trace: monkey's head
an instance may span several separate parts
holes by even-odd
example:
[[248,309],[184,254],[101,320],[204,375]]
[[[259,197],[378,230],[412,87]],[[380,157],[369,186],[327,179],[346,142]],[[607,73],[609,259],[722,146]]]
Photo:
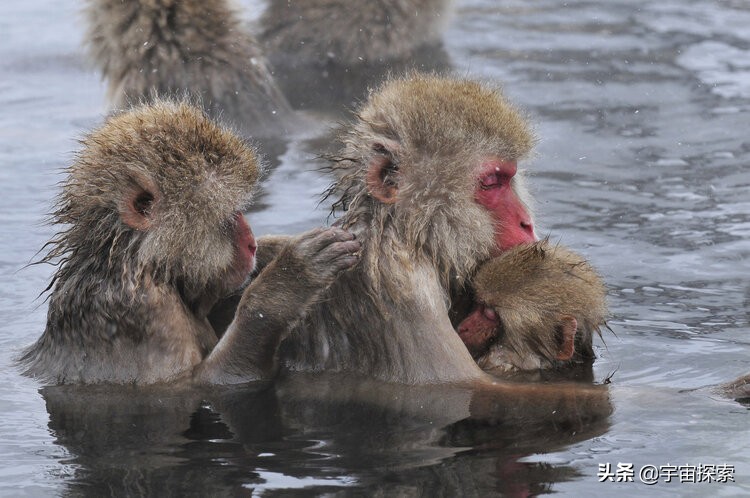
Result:
[[535,139],[524,118],[497,90],[476,82],[455,78],[413,74],[401,79],[392,79],[374,91],[359,112],[355,126],[344,138],[342,157],[335,169],[343,169],[342,181],[333,189],[344,193],[338,207],[350,208],[353,217],[361,217],[363,210],[387,230],[394,230],[409,248],[434,260],[442,271],[448,271],[461,281],[472,273],[477,263],[518,244],[536,240],[527,193],[517,172],[517,162],[529,154]]
[[204,113],[186,103],[160,101],[112,116],[98,129],[82,139],[83,148],[70,168],[53,217],[54,222],[70,225],[55,240],[50,256],[66,256],[69,265],[73,258],[84,255],[99,262],[100,270],[135,278],[150,278],[176,285],[190,299],[195,299],[207,292],[223,294],[241,285],[254,267],[255,240],[241,212],[248,206],[259,175],[259,164],[254,151],[232,133],[208,119]]
[[596,271],[580,256],[560,246],[554,246],[544,240],[533,244],[518,246],[482,265],[472,282],[476,293],[474,310],[459,325],[458,332],[481,367],[485,369],[504,370],[536,370],[594,359],[592,344],[593,331],[599,333],[607,315],[605,286]]

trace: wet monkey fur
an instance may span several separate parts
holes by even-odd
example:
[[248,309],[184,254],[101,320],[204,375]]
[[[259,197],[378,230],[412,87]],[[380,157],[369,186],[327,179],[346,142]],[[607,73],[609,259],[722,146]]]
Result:
[[561,246],[541,241],[527,245],[519,245],[482,265],[472,282],[476,295],[476,306],[458,327],[458,333],[481,368],[497,374],[520,370],[534,370],[594,360],[592,338],[594,332],[599,333],[607,318],[606,289],[601,278],[584,258]]
[[328,192],[339,199],[334,206],[342,212],[335,225],[351,229],[363,245],[361,262],[334,283],[290,337],[281,345],[281,361],[289,370],[320,370],[353,371],[388,381],[414,384],[487,381],[449,321],[451,291],[463,288],[481,263],[519,244],[535,242],[536,238],[528,205],[529,197],[517,172],[517,162],[528,154],[535,140],[523,116],[494,88],[462,79],[414,74],[389,81],[373,92],[357,114],[358,118],[342,138],[343,146],[332,165],[341,179]]
[[451,16],[451,0],[270,0],[259,21],[261,28],[259,38],[275,70],[275,76],[293,107],[322,109],[337,112],[344,108],[350,109],[367,97],[368,89],[386,79],[388,74],[400,74],[408,70],[443,71],[450,69],[450,58],[442,45],[441,35]]
[[[571,384],[523,384],[495,379],[479,368],[454,328],[449,312],[453,295],[465,289],[480,264],[512,247],[536,241],[528,196],[516,163],[528,154],[535,140],[524,118],[494,87],[458,78],[413,74],[388,81],[372,92],[341,139],[340,153],[330,158],[338,179],[328,192],[337,200],[333,207],[340,216],[333,225],[349,229],[363,245],[359,263],[341,275],[323,294],[280,345],[279,358],[281,372],[345,372],[387,382],[414,386],[461,386],[470,397],[463,406],[469,414],[504,411],[515,404],[532,404],[560,423],[574,422],[578,427],[587,420],[605,417],[611,412],[606,386]],[[276,236],[267,243],[283,246],[284,239]]]
[[112,116],[103,125],[82,140],[82,148],[68,171],[51,220],[62,228],[48,244],[49,252],[43,261],[58,265],[52,280],[46,328],[39,340],[25,351],[20,360],[27,374],[51,384],[112,383],[152,384],[161,382],[232,383],[274,377],[278,343],[339,272],[355,263],[360,244],[342,228],[316,229],[294,238],[244,291],[233,323],[219,340],[205,316],[217,300],[244,285],[255,265],[257,243],[242,213],[251,201],[261,168],[253,150],[232,133],[208,119],[204,112],[184,103],[159,101]]
[[157,97],[179,97],[190,96],[193,101],[200,102],[213,118],[219,118],[240,130],[255,135],[272,135],[283,130],[290,109],[286,99],[277,86],[269,66],[257,42],[244,26],[240,17],[227,0],[86,0],[85,15],[88,25],[86,39],[90,57],[107,82],[113,107],[121,109]]

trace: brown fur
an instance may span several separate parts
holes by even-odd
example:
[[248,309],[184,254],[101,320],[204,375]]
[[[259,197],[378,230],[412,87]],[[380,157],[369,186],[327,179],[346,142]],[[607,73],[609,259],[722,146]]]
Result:
[[593,360],[592,332],[599,333],[607,315],[606,290],[601,278],[584,258],[563,247],[541,241],[535,244],[517,247],[484,264],[473,280],[477,300],[491,308],[497,313],[502,329],[497,341],[488,352],[477,359],[482,369],[496,371],[519,369],[526,370],[555,366],[560,339],[558,335],[561,315],[570,315],[577,320],[578,329],[575,338],[575,353],[572,361]]
[[274,350],[290,326],[340,270],[354,262],[349,255],[360,246],[347,241],[352,237],[341,230],[317,230],[296,238],[246,291],[240,306],[240,318],[217,344],[217,337],[205,315],[218,298],[239,287],[252,269],[252,255],[240,260],[241,225],[237,217],[249,204],[261,168],[252,149],[230,132],[209,120],[203,112],[183,103],[157,102],[115,116],[82,140],[83,148],[68,171],[51,222],[66,227],[49,243],[50,251],[43,261],[59,265],[52,281],[47,323],[43,336],[20,358],[28,374],[50,384],[111,382],[145,384],[191,378],[200,382],[239,382],[273,375],[275,356],[265,351]]
[[[558,427],[572,422],[580,429],[593,419],[605,418],[611,411],[606,388],[566,384],[551,385],[503,383],[485,374],[475,363],[449,320],[451,290],[460,290],[479,264],[497,249],[493,224],[487,211],[472,198],[480,184],[483,167],[479,159],[490,153],[505,153],[513,160],[527,153],[533,140],[524,119],[508,105],[497,90],[472,82],[452,78],[412,75],[404,79],[394,80],[377,89],[358,114],[359,119],[345,136],[341,154],[332,160],[344,176],[328,193],[342,196],[336,206],[344,211],[336,225],[350,227],[362,244],[361,261],[334,283],[282,343],[278,358],[286,371],[339,371],[411,386],[439,384],[441,389],[426,388],[441,398],[446,409],[462,411],[464,418],[472,413],[517,412],[526,425],[529,421],[527,407],[532,406],[549,416]],[[288,239],[276,236],[258,241],[260,246],[283,248]],[[445,406],[445,389],[466,389],[463,400],[453,399]],[[395,195],[382,202],[378,191],[397,187]],[[367,185],[371,178],[379,176],[383,185]],[[382,175],[370,174],[373,167],[381,168]],[[366,388],[359,392],[367,398],[371,392]],[[510,189],[520,190],[518,184],[511,182]]]
[[368,88],[381,83],[391,74],[401,74],[409,70],[432,71],[444,71],[450,68],[450,58],[440,42],[440,34],[450,15],[451,0],[271,0],[260,21],[264,31],[259,35],[275,71],[276,78],[293,107],[321,109],[336,113],[352,108],[366,98]]
[[447,20],[450,0],[381,0],[376,2],[364,0],[357,1],[347,0],[271,0],[268,8],[260,20],[264,27],[263,40],[270,51],[276,53],[281,52],[304,61],[315,61],[322,64],[328,61],[348,65],[360,65],[407,56],[419,46],[438,42],[441,29]]
[[[479,379],[483,376],[455,332],[448,317],[449,290],[461,286],[472,275],[478,263],[488,258],[494,247],[494,227],[490,214],[473,200],[480,158],[492,153],[513,160],[526,156],[534,140],[523,117],[495,89],[470,81],[417,74],[390,81],[374,92],[360,111],[352,130],[343,137],[342,153],[333,161],[342,178],[329,193],[342,196],[335,207],[345,210],[337,224],[351,228],[363,244],[362,263],[335,283],[322,303],[313,309],[304,324],[281,347],[288,369],[356,371],[386,380],[415,384]],[[387,156],[392,163],[393,181],[399,184],[395,203],[381,203],[367,188],[368,165],[380,156]]]
[[750,374],[748,374],[734,380],[734,381],[721,385],[718,389],[722,395],[746,403],[750,402]]
[[87,39],[92,59],[108,82],[110,98],[118,109],[156,97],[191,96],[198,99],[212,115],[226,120],[233,125],[257,134],[275,132],[280,129],[281,119],[289,113],[289,106],[273,79],[267,63],[254,38],[245,30],[237,13],[232,10],[226,0],[89,0],[85,11],[89,25]]

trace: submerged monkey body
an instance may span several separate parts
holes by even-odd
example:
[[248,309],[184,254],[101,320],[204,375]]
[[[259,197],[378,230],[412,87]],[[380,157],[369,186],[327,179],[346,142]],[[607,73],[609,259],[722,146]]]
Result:
[[230,131],[209,120],[205,113],[185,103],[159,101],[110,117],[103,126],[86,137],[62,187],[52,221],[65,227],[48,245],[50,249],[42,261],[58,264],[52,282],[45,333],[19,358],[27,374],[50,384],[122,383],[149,384],[160,382],[231,383],[268,379],[275,375],[276,357],[266,351],[275,349],[294,323],[340,271],[354,263],[359,244],[343,229],[312,230],[295,238],[244,291],[237,319],[220,339],[206,317],[217,300],[242,287],[255,267],[256,241],[242,213],[250,204],[260,170],[254,151]]
[[251,131],[254,135],[278,132],[284,128],[283,119],[291,113],[288,102],[275,82],[268,64],[256,40],[244,27],[240,18],[227,0],[88,0],[85,11],[89,24],[87,39],[91,58],[108,83],[108,93],[114,107],[122,109],[155,98],[181,98],[188,95],[203,106],[215,118],[220,118],[243,130]]
[[[476,380],[482,377],[459,337],[453,330],[447,315],[448,301],[437,274],[430,265],[415,262],[409,265],[409,271],[397,285],[421,289],[424,293],[416,295],[399,292],[389,295],[377,294],[358,266],[333,284],[328,295],[310,311],[307,317],[281,346],[280,354],[283,367],[293,371],[327,371],[354,372],[383,380],[415,385],[448,382],[462,382]],[[348,307],[341,307],[328,300],[331,295],[358,296]],[[384,264],[380,278],[393,278]]]
[[[334,207],[345,209],[337,225],[352,230],[363,245],[361,262],[335,282],[281,346],[280,362],[291,370],[320,370],[351,371],[398,383],[416,384],[487,381],[452,326],[449,316],[450,290],[464,286],[478,265],[506,245],[536,240],[522,182],[515,174],[515,162],[528,153],[534,140],[522,116],[494,89],[462,79],[415,75],[389,81],[371,94],[352,130],[342,138],[343,148],[333,162],[340,179],[328,193],[340,197]],[[489,197],[478,196],[479,191],[493,191]]]

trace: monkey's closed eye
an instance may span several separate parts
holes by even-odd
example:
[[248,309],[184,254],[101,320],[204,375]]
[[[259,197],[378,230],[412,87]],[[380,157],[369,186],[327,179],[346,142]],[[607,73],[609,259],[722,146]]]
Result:
[[372,147],[373,152],[384,155],[390,156],[392,155],[391,153],[383,144],[379,143],[375,143]]
[[480,178],[480,188],[483,190],[488,190],[494,188],[500,188],[508,183],[508,179],[506,175],[495,173],[490,173]]

